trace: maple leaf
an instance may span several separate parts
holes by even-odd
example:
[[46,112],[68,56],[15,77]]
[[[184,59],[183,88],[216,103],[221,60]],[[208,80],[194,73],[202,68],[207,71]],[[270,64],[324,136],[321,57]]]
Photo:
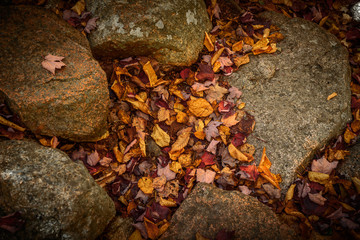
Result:
[[41,63],[43,67],[44,68],[49,71],[54,75],[55,75],[55,69],[61,69],[61,67],[66,66],[63,62],[61,62],[64,58],[65,57],[56,56],[49,54],[46,57],[45,55],[45,60]]
[[209,122],[207,126],[204,130],[204,133],[205,131],[207,141],[209,141],[210,142],[212,138],[217,138],[215,137],[219,136],[219,131],[217,127],[221,125],[223,123],[216,121],[213,121]]
[[216,172],[213,171],[208,169],[206,170],[200,168],[196,170],[196,181],[198,182],[202,182],[211,184],[214,180],[216,175]]
[[324,174],[329,174],[333,171],[332,170],[336,168],[338,164],[338,161],[329,162],[325,157],[324,155],[322,158],[315,160],[314,159],[311,165],[311,171],[315,172],[326,173]]

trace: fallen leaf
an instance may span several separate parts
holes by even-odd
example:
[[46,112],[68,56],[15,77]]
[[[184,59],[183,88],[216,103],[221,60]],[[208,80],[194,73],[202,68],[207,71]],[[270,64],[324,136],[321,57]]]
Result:
[[26,130],[25,128],[18,126],[18,125],[7,120],[1,116],[0,117],[0,124],[10,127],[22,132]]
[[41,63],[43,67],[44,68],[49,71],[54,75],[55,75],[55,69],[60,69],[64,66],[67,66],[62,62],[61,61],[65,58],[63,57],[56,56],[49,54],[46,57],[45,55],[45,60]]
[[153,183],[153,185],[154,189],[158,191],[158,192],[162,192],[164,189],[165,185],[167,181],[166,177],[163,175],[162,175],[159,177],[154,178]]
[[91,31],[95,29],[97,25],[96,26],[96,22],[99,18],[97,17],[93,17],[95,18],[92,18],[88,20],[84,29],[85,32],[89,34],[90,34]]
[[243,47],[244,42],[243,41],[239,41],[235,43],[232,45],[232,50],[236,52],[237,51],[241,51]]
[[161,147],[169,146],[170,142],[170,136],[163,130],[162,130],[158,124],[155,124],[154,128],[153,126],[153,131],[151,135],[152,139],[153,138],[157,145],[159,145]]
[[296,184],[292,184],[289,188],[286,194],[285,199],[285,203],[286,203],[291,200],[293,199],[295,187],[296,187]]
[[206,99],[207,101],[212,103],[214,101],[221,101],[224,95],[224,94],[228,93],[228,90],[226,88],[222,87],[217,84],[215,86],[211,86],[208,88],[210,89],[205,91],[207,95],[206,94]]
[[271,184],[279,189],[280,189],[277,178],[276,177],[273,173],[270,172],[271,163],[269,159],[267,157],[265,151],[266,153],[266,151],[265,147],[264,147],[262,155],[258,168],[258,170],[262,177],[263,177],[271,183]]
[[157,76],[149,60],[147,63],[143,65],[143,69],[146,74],[148,78],[150,83],[150,87],[154,87],[157,84],[158,80]]
[[149,177],[143,177],[137,182],[138,186],[141,190],[142,191],[146,194],[152,194],[153,190],[154,190],[153,185],[153,179]]
[[281,196],[281,190],[279,189],[273,188],[275,187],[271,184],[267,183],[268,184],[263,184],[262,186],[266,192],[270,197],[272,199],[279,199]]
[[196,181],[199,182],[209,183],[209,184],[213,183],[214,179],[215,179],[216,173],[214,171],[207,169],[205,170],[200,168],[196,170]]
[[225,126],[230,127],[235,125],[240,122],[237,119],[236,121],[237,116],[237,112],[234,113],[229,116],[224,115],[221,120],[221,121]]
[[176,201],[170,198],[169,199],[165,199],[161,197],[160,198],[160,202],[159,202],[161,206],[170,207],[177,207],[177,205]]
[[219,136],[219,131],[217,127],[221,125],[223,123],[216,121],[212,121],[208,123],[208,124],[204,130],[204,133],[205,131],[207,141],[209,141],[210,142],[212,138],[215,138]]
[[324,173],[316,172],[309,171],[308,173],[308,177],[310,181],[315,182],[322,184],[324,184],[328,182],[329,176],[329,175]]
[[213,139],[208,146],[206,150],[207,151],[215,155],[216,155],[217,145],[219,142],[219,141]]
[[238,67],[242,65],[246,64],[250,62],[250,59],[247,53],[246,55],[242,56],[233,56],[233,60],[237,68]]
[[215,65],[214,64],[220,56],[224,50],[225,48],[223,47],[219,49],[213,54],[213,55],[211,59],[211,65]]
[[241,192],[246,195],[250,195],[252,192],[248,187],[244,185],[241,185],[238,187]]
[[127,98],[124,100],[130,103],[131,103],[134,108],[139,110],[145,113],[151,115],[149,116],[153,116],[153,114],[149,107],[146,103],[139,101],[129,98]]
[[329,174],[333,171],[332,170],[336,168],[338,164],[338,161],[328,162],[324,155],[322,158],[315,160],[312,161],[311,167],[311,171],[315,172],[326,173],[324,174]]
[[85,0],[80,0],[70,9],[72,10],[78,14],[78,15],[82,15],[81,14],[85,9]]
[[240,177],[255,182],[258,178],[259,174],[258,170],[255,164],[252,165],[242,166],[239,167],[240,171],[241,171],[246,174],[246,176]]
[[164,167],[161,167],[160,163],[159,165],[158,163],[157,170],[157,175],[161,177],[161,176],[165,176],[167,181],[171,181],[171,180],[175,179],[176,175],[176,173],[174,173],[174,172],[170,170],[170,166],[169,164]]
[[207,32],[205,32],[205,36],[204,43],[205,46],[208,50],[210,52],[214,51],[214,46],[212,41],[210,37]]
[[149,220],[145,217],[144,218],[144,222],[148,237],[151,239],[157,239],[159,232],[159,230],[156,224]]
[[215,160],[215,155],[212,154],[208,152],[204,152],[202,156],[201,157],[202,163],[206,164],[204,165],[206,166],[215,164],[214,158]]
[[95,166],[100,160],[100,158],[98,153],[95,149],[95,151],[91,153],[91,154],[87,156],[87,163],[91,166]]
[[170,166],[170,170],[176,173],[180,173],[182,172],[182,168],[181,164],[177,161],[174,161],[169,164]]
[[351,179],[355,187],[358,194],[360,194],[360,179],[356,177],[352,177]]
[[249,160],[247,156],[245,155],[231,143],[230,143],[228,147],[228,150],[231,156],[236,159],[240,161],[248,162]]
[[189,109],[189,111],[195,115],[197,117],[206,117],[210,115],[213,111],[213,109],[209,102],[202,98],[195,98],[193,99],[192,99],[187,102]]
[[337,96],[337,94],[338,93],[334,92],[328,96],[327,99],[328,101]]

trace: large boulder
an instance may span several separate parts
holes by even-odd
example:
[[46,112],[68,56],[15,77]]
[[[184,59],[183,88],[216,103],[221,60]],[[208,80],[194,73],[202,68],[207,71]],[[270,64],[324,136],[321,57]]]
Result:
[[175,0],[167,1],[157,0],[149,1],[145,0],[137,1],[124,1],[120,0],[108,1],[86,0],[87,9],[100,19],[97,22],[98,28],[90,34],[90,43],[94,56],[100,58],[120,58],[138,55],[150,56],[155,58],[163,64],[166,64],[179,66],[190,65],[196,61],[201,50],[202,50],[205,31],[209,31],[212,26],[207,13],[205,4],[203,0]]
[[[269,19],[278,26],[285,39],[277,45],[281,50],[273,54],[264,54],[250,57],[250,63],[241,66],[239,70],[228,78],[231,84],[243,89],[243,100],[249,113],[255,116],[255,129],[248,139],[256,148],[255,159],[260,160],[263,147],[266,147],[266,153],[272,163],[271,172],[280,173],[283,180],[281,185],[284,189],[291,183],[298,172],[302,172],[304,168],[316,151],[322,147],[331,139],[342,133],[347,122],[351,120],[350,101],[351,96],[350,85],[350,69],[348,61],[348,52],[335,37],[314,23],[298,18],[291,19],[274,12],[265,12],[262,16]],[[337,96],[327,101],[328,96],[335,92]]]
[[13,140],[0,142],[0,208],[8,214],[19,211],[26,222],[24,230],[17,233],[19,239],[94,239],[100,234],[115,215],[115,207],[113,202],[104,190],[96,183],[83,165],[75,163],[62,151],[41,146],[35,142]]
[[[0,93],[4,94],[9,107],[20,116],[25,125],[36,134],[62,137],[76,141],[91,141],[99,138],[107,132],[107,118],[109,98],[106,76],[98,63],[92,56],[87,39],[78,31],[50,11],[33,6],[10,6],[8,7],[0,7],[0,63]],[[66,65],[54,75],[43,68],[41,64],[47,54],[65,57],[63,61]]]
[[226,191],[205,183],[198,183],[191,193],[180,206],[171,219],[171,225],[161,238],[162,240],[169,239],[196,239],[196,232],[204,237],[210,239],[215,239],[216,234],[222,230],[229,232],[235,231],[234,239],[298,239],[294,231],[286,225],[281,223],[274,212],[269,208],[261,203],[255,198],[243,194],[238,191]]

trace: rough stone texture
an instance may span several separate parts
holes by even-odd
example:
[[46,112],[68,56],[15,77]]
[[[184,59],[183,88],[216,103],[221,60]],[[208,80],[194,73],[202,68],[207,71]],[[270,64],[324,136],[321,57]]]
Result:
[[351,177],[355,177],[360,178],[360,142],[357,143],[357,144],[348,149],[350,151],[350,155],[347,157],[342,162],[341,160],[338,169],[337,167],[337,172],[342,175],[344,175],[346,179],[351,180]]
[[[296,175],[296,170],[301,171],[300,165],[305,164],[310,160],[316,150],[320,148],[332,138],[341,133],[347,122],[351,120],[350,103],[350,70],[347,51],[334,36],[328,33],[317,25],[311,22],[297,18],[290,19],[280,14],[272,12],[267,12],[262,16],[272,20],[272,23],[280,27],[280,31],[286,38],[277,45],[282,50],[273,54],[264,54],[250,57],[250,63],[244,65],[234,74],[228,78],[231,84],[243,89],[243,95],[242,99],[246,104],[246,110],[255,116],[256,123],[254,132],[247,140],[256,146],[255,158],[259,161],[261,157],[263,146],[267,149],[266,153],[272,163],[271,171],[282,176],[283,181],[281,186],[284,190],[289,185]],[[339,95],[327,102],[327,97],[334,92]]]
[[104,234],[99,237],[99,240],[116,240],[129,239],[130,235],[134,232],[134,228],[132,225],[133,221],[129,218],[123,218],[118,216],[112,221],[104,231]]
[[97,22],[97,30],[90,33],[90,45],[95,57],[110,57],[117,58],[141,55],[154,57],[163,64],[180,66],[189,65],[196,61],[199,53],[203,49],[204,32],[210,30],[212,26],[206,11],[206,7],[203,0],[175,0],[167,1],[157,0],[149,1],[145,0],[137,1],[128,1],[118,0],[108,1],[86,0],[87,9],[100,18]]
[[[33,6],[0,7],[0,90],[6,97],[7,102],[12,111],[18,114],[26,126],[32,131],[37,134],[62,137],[76,141],[89,141],[97,139],[106,133],[106,122],[108,110],[109,95],[105,73],[100,67],[96,60],[92,57],[88,42],[82,34],[50,11]],[[53,75],[42,67],[41,63],[48,54],[66,57],[63,61],[67,66],[60,70],[56,70],[56,75]]]
[[59,150],[44,147],[34,142],[16,140],[0,142],[0,207],[8,214],[19,210],[26,221],[25,229],[17,234],[19,239],[94,239],[100,234],[115,215],[115,207],[113,202],[107,194],[92,178],[85,167],[72,161],[66,154]]
[[160,239],[195,239],[196,232],[209,239],[215,239],[216,234],[221,230],[231,231],[235,231],[235,239],[297,239],[295,232],[286,225],[280,223],[276,215],[271,209],[264,205],[254,198],[243,194],[237,191],[226,191],[205,183],[198,183],[191,193],[180,206],[171,219],[171,224],[169,228]]

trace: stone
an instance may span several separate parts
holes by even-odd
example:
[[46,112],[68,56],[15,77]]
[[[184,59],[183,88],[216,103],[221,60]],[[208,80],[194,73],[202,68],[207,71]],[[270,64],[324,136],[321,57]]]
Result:
[[195,235],[198,233],[204,237],[210,239],[215,239],[216,234],[221,230],[230,231],[235,231],[235,239],[298,239],[294,231],[287,226],[281,223],[274,212],[268,207],[259,202],[256,198],[243,194],[238,191],[230,191],[222,190],[212,185],[204,183],[198,183],[189,195],[183,202],[173,216],[171,220],[171,224],[169,228],[160,239],[196,239]]
[[63,151],[42,146],[36,142],[11,140],[0,142],[0,208],[7,214],[19,211],[26,222],[24,229],[17,233],[18,239],[94,239],[100,234],[115,215],[115,207],[113,202],[104,190],[94,180],[83,165],[73,162]]
[[132,225],[133,223],[132,219],[128,218],[123,218],[119,216],[113,219],[113,220],[104,231],[104,234],[103,234],[97,239],[102,240],[115,240],[128,239],[135,229]]
[[175,0],[167,1],[157,0],[149,1],[145,0],[137,1],[125,1],[121,0],[107,1],[86,0],[87,9],[100,19],[97,22],[97,29],[91,33],[89,39],[91,48],[96,58],[123,58],[133,56],[149,56],[155,58],[162,64],[180,66],[186,66],[190,65],[196,61],[201,50],[202,50],[205,32],[211,30],[212,25],[210,21],[207,13],[205,4],[203,0]]
[[[11,6],[7,7],[0,7],[0,63],[0,94],[5,95],[7,104],[14,113],[18,114],[27,128],[36,134],[60,137],[76,141],[94,141],[104,135],[107,131],[107,121],[109,98],[106,76],[98,63],[92,56],[87,39],[78,31],[51,11],[36,6]],[[55,75],[44,69],[41,64],[47,54],[65,57],[63,61],[67,66],[57,71]]]
[[345,159],[346,160],[340,161],[338,168],[336,169],[339,174],[344,176],[347,180],[351,180],[352,177],[355,177],[360,178],[360,144],[359,142],[355,144],[355,145],[348,149],[350,151],[350,155],[345,158]]
[[[289,19],[281,14],[273,12],[264,12],[262,17],[269,19],[279,28],[285,39],[276,46],[282,50],[272,54],[263,54],[250,57],[250,63],[240,67],[238,71],[227,78],[232,85],[241,88],[243,93],[242,99],[246,104],[245,110],[255,117],[255,131],[249,136],[248,141],[256,147],[255,159],[259,162],[264,148],[266,146],[266,153],[272,163],[271,171],[276,174],[281,174],[282,180],[281,186],[283,193],[294,179],[297,173],[302,171],[313,157],[315,152],[344,131],[347,122],[351,121],[350,100],[351,96],[350,85],[350,69],[348,61],[348,52],[335,37],[314,23],[298,18]],[[330,100],[326,98],[334,92],[338,95]]]

